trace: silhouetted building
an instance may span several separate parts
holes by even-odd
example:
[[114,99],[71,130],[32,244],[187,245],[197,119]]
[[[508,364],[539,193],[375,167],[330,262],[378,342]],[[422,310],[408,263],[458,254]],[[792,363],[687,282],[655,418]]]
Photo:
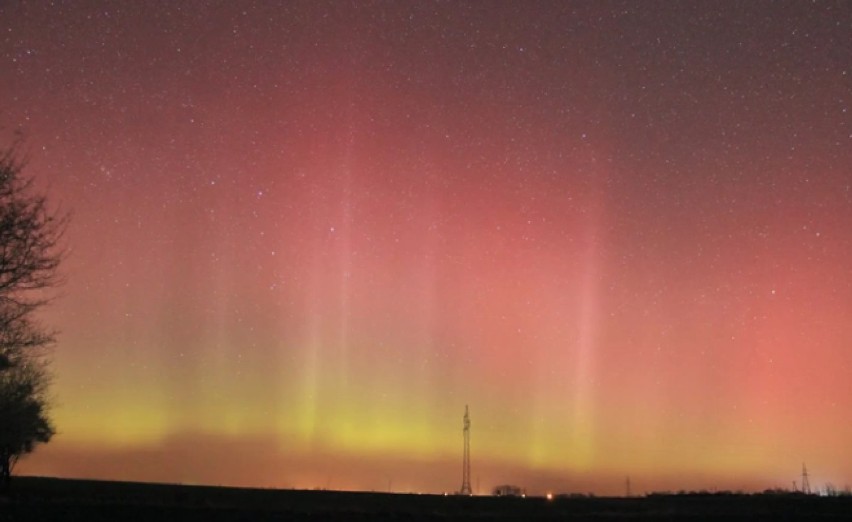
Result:
[[498,496],[510,496],[515,497],[524,496],[524,490],[518,486],[512,485],[498,485],[493,490],[493,495]]

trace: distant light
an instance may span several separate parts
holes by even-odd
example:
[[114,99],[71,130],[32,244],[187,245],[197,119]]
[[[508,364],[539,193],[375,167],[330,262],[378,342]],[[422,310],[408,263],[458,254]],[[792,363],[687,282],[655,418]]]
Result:
[[527,495],[523,494],[522,493],[521,498],[526,498],[526,496]]
[[553,494],[549,492],[548,492],[546,496],[546,497],[548,501],[552,501],[553,499]]

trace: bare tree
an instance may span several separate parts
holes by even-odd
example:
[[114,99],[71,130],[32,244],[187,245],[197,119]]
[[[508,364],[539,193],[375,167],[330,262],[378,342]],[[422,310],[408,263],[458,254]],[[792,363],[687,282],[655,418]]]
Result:
[[68,216],[58,215],[48,207],[46,197],[33,189],[33,180],[22,175],[23,163],[17,155],[19,139],[13,146],[0,152],[0,488],[8,489],[12,468],[19,457],[32,451],[37,444],[48,442],[55,431],[47,414],[48,398],[46,392],[49,379],[43,351],[54,342],[54,332],[44,328],[34,316],[50,299],[49,290],[60,283],[57,270],[64,254],[59,246]]

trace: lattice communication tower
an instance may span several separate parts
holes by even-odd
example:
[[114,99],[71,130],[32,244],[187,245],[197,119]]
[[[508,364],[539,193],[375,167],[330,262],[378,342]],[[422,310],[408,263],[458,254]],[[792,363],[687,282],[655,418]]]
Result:
[[470,480],[470,420],[468,407],[466,404],[463,422],[464,450],[463,459],[463,475],[462,484],[460,492],[461,495],[472,495]]

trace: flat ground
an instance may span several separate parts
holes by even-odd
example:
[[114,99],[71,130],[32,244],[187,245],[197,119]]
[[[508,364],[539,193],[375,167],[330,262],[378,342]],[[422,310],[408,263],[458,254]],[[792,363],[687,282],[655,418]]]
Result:
[[852,520],[852,497],[825,498],[800,495],[679,495],[636,498],[557,498],[551,501],[541,498],[457,497],[451,496],[255,489],[56,479],[29,477],[15,477],[11,493],[0,499],[0,520],[51,520],[96,522],[110,520],[200,521],[331,520],[411,520],[415,521],[490,520],[648,521],[653,520]]

